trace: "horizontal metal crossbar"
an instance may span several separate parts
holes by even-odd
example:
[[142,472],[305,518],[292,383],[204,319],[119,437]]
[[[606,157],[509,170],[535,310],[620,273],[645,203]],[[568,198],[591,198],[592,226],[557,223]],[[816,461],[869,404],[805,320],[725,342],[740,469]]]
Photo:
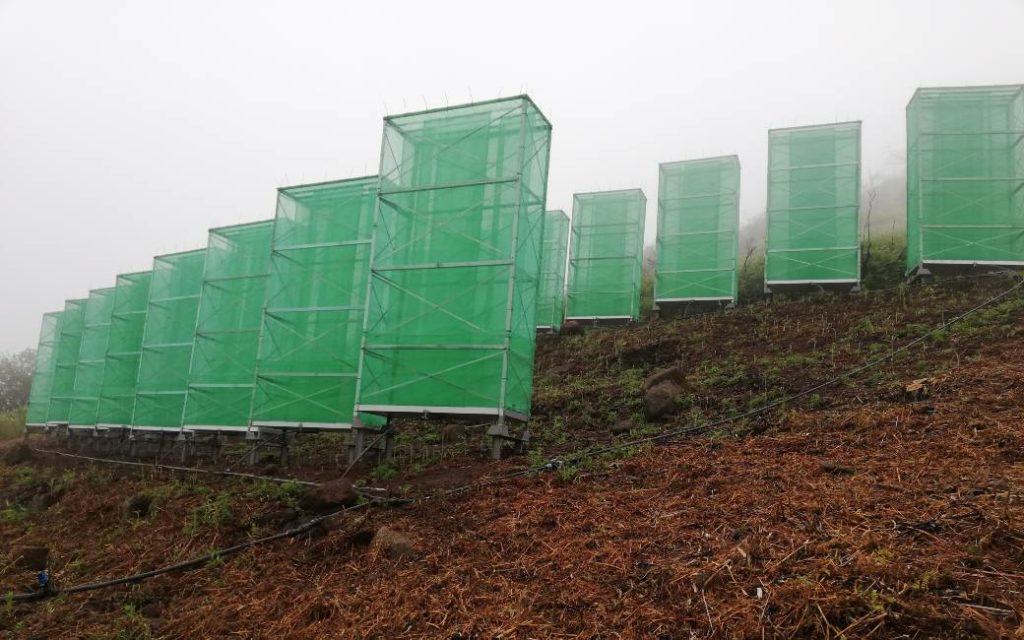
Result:
[[358,240],[352,240],[332,242],[315,243],[281,246],[273,248],[273,253],[281,253],[289,251],[294,251],[324,248],[332,248],[365,245],[371,244],[371,240],[367,239],[362,239]]
[[510,177],[475,180],[456,183],[443,184],[439,185],[435,184],[413,187],[386,189],[381,189],[379,192],[381,199],[387,200],[387,196],[410,193],[445,190],[478,186],[497,185],[511,183],[520,180],[520,175]]
[[839,251],[858,250],[859,246],[840,246],[838,247],[828,247],[810,248],[802,249],[798,248],[788,249],[771,249],[766,251],[767,254],[780,253],[800,252],[817,251]]
[[437,269],[454,268],[468,268],[502,266],[510,266],[514,264],[514,260],[486,260],[484,261],[475,261],[447,262],[400,265],[373,266],[372,271],[377,272],[411,270]]
[[769,286],[774,285],[804,284],[808,285],[819,284],[857,284],[859,280],[853,279],[811,279],[809,280],[766,280],[765,284]]
[[518,412],[492,407],[463,407],[441,406],[397,405],[385,405],[357,404],[355,408],[356,412],[383,414],[404,413],[422,415],[443,415],[447,414],[456,415],[505,416],[515,420],[524,422],[528,420],[528,416]]
[[374,343],[366,346],[367,351],[389,350],[387,351],[402,350],[426,350],[479,351],[504,350],[509,347],[505,344],[478,345],[468,344],[380,344]]
[[671,298],[656,298],[654,303],[696,302],[713,301],[731,301],[734,299],[730,296],[714,296],[710,297],[693,297]]

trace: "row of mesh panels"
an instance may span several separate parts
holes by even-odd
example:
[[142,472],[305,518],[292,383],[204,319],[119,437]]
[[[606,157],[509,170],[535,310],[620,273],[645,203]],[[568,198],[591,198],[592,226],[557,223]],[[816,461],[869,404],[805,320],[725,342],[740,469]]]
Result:
[[[465,413],[523,418],[529,414],[535,327],[558,329],[562,319],[638,319],[646,200],[640,189],[574,195],[572,222],[560,211],[545,212],[550,125],[529,98],[519,97],[386,118],[379,176],[280,189],[275,220],[211,230],[208,249],[156,257],[153,271],[119,276],[115,287],[92,291],[86,300],[68,300],[63,311],[43,315],[28,423],[131,424],[140,427],[242,427],[258,424],[345,426],[355,413]],[[908,272],[930,264],[1024,264],[1024,93],[1021,86],[918,90],[908,108]],[[859,282],[860,122],[772,130],[769,134],[769,191],[766,242],[766,286]],[[735,155],[660,164],[656,252],[655,304],[683,301],[736,301],[739,163]]]

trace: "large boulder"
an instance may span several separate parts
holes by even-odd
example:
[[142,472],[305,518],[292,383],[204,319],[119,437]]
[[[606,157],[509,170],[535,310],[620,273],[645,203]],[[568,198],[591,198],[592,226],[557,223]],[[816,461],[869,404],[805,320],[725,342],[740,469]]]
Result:
[[681,367],[677,366],[673,366],[656,372],[646,378],[644,385],[645,390],[647,390],[664,383],[670,383],[675,385],[684,390],[688,385],[685,373]]
[[373,538],[372,545],[372,549],[386,557],[392,559],[403,559],[416,557],[418,553],[414,544],[408,537],[392,529],[382,526],[376,533]]
[[17,567],[24,569],[35,571],[41,571],[47,568],[49,556],[49,549],[46,547],[19,545],[14,547],[11,552],[11,557]]
[[645,381],[644,387],[645,393],[643,405],[646,419],[658,420],[674,412],[676,407],[675,400],[688,388],[685,374],[680,367],[674,366],[651,375]]
[[359,501],[359,496],[350,480],[343,478],[339,478],[308,489],[298,502],[303,509],[310,511],[327,511],[334,510],[355,505]]

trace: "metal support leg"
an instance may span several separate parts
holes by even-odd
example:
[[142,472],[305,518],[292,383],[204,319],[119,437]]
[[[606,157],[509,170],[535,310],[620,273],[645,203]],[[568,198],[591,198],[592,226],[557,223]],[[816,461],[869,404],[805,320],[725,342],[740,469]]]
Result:
[[279,447],[279,464],[283,469],[289,465],[289,446],[287,433],[283,430],[280,434]]
[[361,425],[353,424],[352,435],[352,445],[349,452],[349,464],[353,464],[362,457],[365,445],[365,432]]
[[502,452],[505,441],[511,437],[506,423],[502,420],[496,424],[492,425],[488,428],[487,434],[491,439],[490,450],[492,459],[496,460],[500,460],[502,456]]

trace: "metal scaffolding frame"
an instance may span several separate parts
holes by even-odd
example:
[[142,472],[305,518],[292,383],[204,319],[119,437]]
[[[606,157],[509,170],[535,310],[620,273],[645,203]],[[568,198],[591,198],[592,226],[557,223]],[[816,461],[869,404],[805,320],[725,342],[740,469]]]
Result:
[[47,417],[56,367],[56,352],[60,334],[63,311],[54,311],[43,314],[33,373],[26,419],[26,427],[30,429],[45,428],[47,421]]
[[907,273],[912,276],[928,274],[935,270],[953,271],[971,267],[1024,266],[1024,85],[918,88],[907,106],[907,217],[908,234]]
[[67,424],[73,397],[84,318],[86,299],[73,299],[65,302],[65,307],[61,318],[59,335],[55,355],[55,368],[47,414],[47,424]]
[[189,362],[188,381],[181,419],[182,431],[243,432],[248,431],[256,377],[256,366],[269,274],[273,219],[210,229],[195,324],[194,342]]
[[90,290],[85,307],[83,318],[83,327],[73,395],[68,417],[69,427],[94,427],[97,422],[98,408],[108,345],[115,291],[115,287]]
[[640,317],[646,197],[641,189],[618,190],[574,194],[568,274],[566,320],[610,323],[636,321]]
[[537,307],[537,329],[542,330],[559,331],[564,316],[565,300],[565,282],[569,235],[569,217],[561,210],[546,211],[541,271]]
[[116,280],[108,343],[97,411],[96,424],[98,428],[110,429],[127,427],[131,424],[132,412],[136,391],[143,336],[145,329],[152,270],[118,275]]
[[768,201],[767,213],[765,287],[767,292],[793,288],[814,287],[856,290],[860,282],[859,206],[860,202],[861,121],[839,123],[775,129],[769,131]]
[[194,340],[206,253],[204,248],[155,257],[147,307],[147,314],[139,362],[135,397],[132,411],[131,432],[166,432],[179,433],[187,388],[189,368]]
[[739,247],[740,162],[736,155],[663,163],[659,167],[659,186],[654,303],[655,309],[689,303],[735,303],[737,298],[737,258]]
[[373,215],[379,181],[377,175],[358,178],[287,187],[278,191],[268,288],[259,349],[251,423],[253,429],[289,429],[308,431],[348,429],[352,421],[369,265]]
[[551,125],[527,95],[385,117],[366,312],[359,370],[356,412],[382,415],[429,414],[492,416],[504,428],[505,418],[524,420],[529,416],[532,387],[536,301],[547,184]]

